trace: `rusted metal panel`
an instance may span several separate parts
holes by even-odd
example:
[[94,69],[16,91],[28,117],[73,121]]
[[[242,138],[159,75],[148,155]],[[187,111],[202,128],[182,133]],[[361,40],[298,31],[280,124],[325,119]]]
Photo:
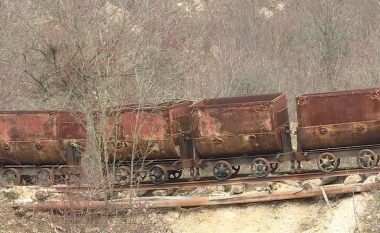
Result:
[[85,116],[83,113],[77,112],[57,112],[56,115],[57,115],[58,129],[58,135],[57,135],[59,139],[86,139],[86,121]]
[[80,124],[73,118],[69,118],[70,112],[27,112],[0,112],[0,163],[6,165],[10,164],[25,165],[54,165],[67,163],[65,145],[70,142],[83,141],[85,138],[85,129],[82,122]]
[[281,94],[275,94],[250,96],[208,99],[200,101],[191,106],[192,110],[192,134],[194,144],[198,157],[203,158],[232,156],[246,154],[250,155],[274,153],[283,151],[280,132],[282,127],[288,124],[287,108],[286,101],[286,93]]
[[1,140],[8,141],[19,141],[26,140],[30,138],[48,139],[55,137],[57,131],[56,124],[56,119],[55,115],[47,112],[45,113],[29,113],[16,112],[12,113],[0,113],[0,136]]
[[299,150],[321,149],[352,146],[380,144],[380,99],[379,97],[380,89],[370,89],[347,91],[323,93],[301,95],[296,98],[298,123],[297,134],[298,146]]
[[[130,160],[134,154],[137,159],[178,159],[180,156],[178,138],[180,134],[190,130],[189,121],[189,105],[193,102],[187,101],[182,101],[173,103],[164,103],[157,106],[127,106],[121,109],[118,113],[113,113],[119,116],[111,118],[108,128],[117,126],[119,132],[118,143],[110,144],[109,153],[114,154],[116,148],[116,160]],[[117,120],[117,124],[113,123]]]
[[[1,142],[2,146],[0,149],[0,155],[1,153],[0,162],[1,164],[10,165],[49,165],[66,164],[66,159],[64,147],[63,142],[59,140],[42,140],[36,141],[29,139],[29,141],[15,141]],[[7,146],[7,148],[4,147]]]

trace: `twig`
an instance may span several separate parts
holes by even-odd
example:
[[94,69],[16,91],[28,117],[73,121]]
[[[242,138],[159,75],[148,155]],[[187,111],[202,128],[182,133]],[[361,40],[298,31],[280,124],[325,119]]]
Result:
[[326,202],[326,203],[328,206],[331,212],[334,214],[334,213],[328,198],[324,189],[321,185],[320,188],[322,192],[324,199]]

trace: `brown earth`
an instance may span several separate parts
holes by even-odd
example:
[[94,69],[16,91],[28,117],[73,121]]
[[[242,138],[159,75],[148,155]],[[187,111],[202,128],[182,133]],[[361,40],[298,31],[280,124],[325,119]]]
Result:
[[[73,213],[69,215],[61,213],[28,212],[5,207],[5,204],[30,202],[35,200],[36,193],[40,191],[47,192],[47,188],[31,186],[0,189],[0,232],[173,232],[177,233],[210,232],[298,232],[310,233],[339,232],[345,233],[364,232],[379,232],[376,221],[380,219],[380,213],[379,196],[377,192],[342,196],[330,196],[329,201],[331,205],[331,210],[323,198],[312,198],[301,200],[282,201],[267,203],[225,206],[219,207],[182,208],[166,210],[148,210],[137,207],[124,213],[116,213],[112,210],[108,210],[101,213]],[[231,195],[220,187],[210,187],[208,188],[200,188],[189,191],[193,195]],[[298,185],[297,181],[279,184],[279,189],[290,189]],[[47,200],[65,199],[65,196],[56,194],[47,196]],[[258,190],[254,186],[247,190]]]

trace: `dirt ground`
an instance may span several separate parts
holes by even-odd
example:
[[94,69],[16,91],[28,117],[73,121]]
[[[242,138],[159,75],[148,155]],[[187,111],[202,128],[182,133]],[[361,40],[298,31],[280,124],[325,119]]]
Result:
[[[164,232],[183,233],[206,232],[293,232],[314,233],[336,232],[340,233],[373,232],[378,232],[377,222],[380,218],[379,192],[376,192],[342,196],[329,196],[329,201],[331,205],[331,210],[323,198],[312,198],[301,200],[281,201],[266,203],[222,206],[224,207],[210,207],[182,208],[166,210],[142,210],[137,208],[130,213],[113,213],[111,209],[106,213],[98,213],[94,214],[82,213],[67,215],[60,213],[48,213],[17,211],[5,205],[9,204],[36,201],[36,193],[41,190],[45,192],[50,191],[46,188],[32,186],[22,187],[4,188],[0,189],[0,200],[2,208],[0,210],[0,232],[115,232]],[[219,187],[198,191],[198,193],[215,195],[216,192],[223,193]],[[48,195],[47,200],[55,200],[63,198],[58,194]]]
[[190,233],[195,232],[286,232],[323,233],[328,232],[341,233],[360,232],[356,230],[366,228],[359,219],[365,210],[366,203],[370,200],[372,195],[363,194],[348,197],[340,198],[333,201],[331,211],[323,199],[314,199],[291,201],[283,201],[271,203],[221,207],[215,208],[202,208],[178,211],[170,211],[164,216],[171,225],[174,232]]

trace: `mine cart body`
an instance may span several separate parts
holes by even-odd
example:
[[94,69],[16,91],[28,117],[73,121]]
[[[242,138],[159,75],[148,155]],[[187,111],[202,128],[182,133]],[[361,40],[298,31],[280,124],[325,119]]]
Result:
[[[288,134],[283,134],[289,124],[286,94],[274,94],[250,96],[234,97],[210,99],[204,99],[192,105],[192,134],[194,147],[196,151],[197,156],[204,159],[230,157],[246,155],[250,156],[255,155],[263,155],[284,152],[284,150],[291,150],[290,138]],[[282,134],[286,138],[285,142]]]
[[0,112],[0,165],[55,165],[76,164],[79,160],[79,154],[71,150],[79,150],[86,137],[86,133],[84,123],[84,118],[82,114],[77,112],[51,111],[28,111],[20,111],[16,112]]
[[[131,160],[133,155],[135,155],[135,161],[152,160],[178,160],[180,157],[180,153],[178,140],[179,136],[183,133],[189,132],[190,129],[189,110],[188,106],[193,102],[187,101],[181,101],[172,103],[165,103],[154,106],[144,106],[128,105],[111,111],[107,125],[108,130],[103,132],[112,132],[108,138],[110,142],[109,147],[109,153],[115,156],[116,160]],[[113,138],[114,138],[116,143],[112,143]]]
[[346,147],[369,145],[380,144],[380,99],[379,95],[380,89],[367,89],[363,90],[359,90],[300,95],[296,98],[298,123],[297,133],[298,151],[306,151],[316,149],[322,149]]

